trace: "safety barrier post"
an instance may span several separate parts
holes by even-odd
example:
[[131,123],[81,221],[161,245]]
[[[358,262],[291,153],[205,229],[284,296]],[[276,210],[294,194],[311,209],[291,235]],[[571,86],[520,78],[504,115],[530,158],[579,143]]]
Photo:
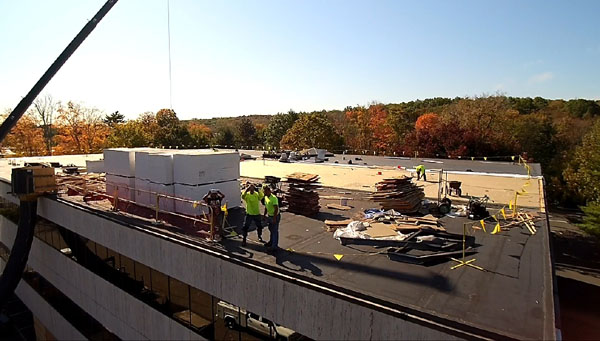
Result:
[[114,211],[118,211],[118,186],[115,186],[115,188],[113,200],[113,209]]
[[156,223],[157,222],[159,221],[159,206],[160,194],[157,193],[156,198],[155,216]]

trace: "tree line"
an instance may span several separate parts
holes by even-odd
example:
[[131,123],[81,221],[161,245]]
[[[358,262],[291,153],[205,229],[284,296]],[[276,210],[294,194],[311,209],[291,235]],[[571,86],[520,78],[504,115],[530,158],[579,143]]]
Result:
[[524,98],[493,95],[476,97],[437,98],[390,104],[375,103],[348,107],[342,110],[279,113],[275,115],[261,115],[181,121],[173,110],[165,109],[140,114],[136,119],[127,120],[119,111],[106,115],[100,111],[74,102],[55,102],[51,96],[40,97],[12,131],[3,145],[19,155],[36,155],[94,153],[108,147],[130,147],[199,148],[212,146],[277,150],[286,149],[295,150],[313,147],[328,149],[333,152],[365,153],[387,155],[452,158],[486,157],[492,159],[521,155],[531,161],[541,163],[547,185],[548,197],[552,203],[566,205],[596,205],[600,203],[600,101],[580,99],[570,100],[550,100],[539,97]]

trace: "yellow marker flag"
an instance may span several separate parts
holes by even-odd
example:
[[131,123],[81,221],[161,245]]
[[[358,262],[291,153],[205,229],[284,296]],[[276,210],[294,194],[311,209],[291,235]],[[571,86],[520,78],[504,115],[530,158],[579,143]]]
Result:
[[493,219],[498,222],[498,220],[496,216],[497,215],[492,215]]
[[194,201],[192,205],[193,208],[197,208],[199,204],[198,201]]
[[343,255],[341,254],[334,254],[334,256],[338,261],[342,259]]
[[235,231],[231,231],[231,233],[227,236],[231,237],[234,237],[238,235]]
[[291,248],[287,248],[286,251],[293,252],[294,252],[294,249]]
[[474,160],[474,157],[471,157],[472,160]]
[[515,156],[513,156],[515,155],[511,156],[512,161],[516,160],[515,159]]
[[501,224],[497,223],[494,229],[491,234],[496,234],[501,231],[500,225]]
[[487,157],[484,157],[484,160],[487,161]]
[[485,228],[485,223],[483,219],[481,220],[480,221],[481,225],[485,233],[486,232],[487,232]]
[[503,207],[500,211],[504,219],[505,221],[506,219],[505,208]]
[[513,202],[511,199],[509,202],[509,209],[511,209],[512,211],[513,207]]

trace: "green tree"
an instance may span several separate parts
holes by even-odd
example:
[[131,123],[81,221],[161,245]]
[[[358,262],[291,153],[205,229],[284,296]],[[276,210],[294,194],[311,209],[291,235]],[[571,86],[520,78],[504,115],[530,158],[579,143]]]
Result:
[[162,109],[157,112],[156,117],[157,130],[154,135],[154,145],[159,146],[170,147],[181,146],[185,147],[190,145],[191,141],[189,133],[185,126],[180,122],[175,112],[171,109]]
[[343,141],[331,123],[324,114],[318,114],[316,113],[303,115],[299,118],[283,137],[281,141],[281,148],[298,150],[312,147],[332,150],[341,147]]
[[287,114],[279,113],[273,116],[270,120],[265,132],[265,142],[269,148],[280,149],[280,142],[283,137],[299,118],[299,114],[290,109]]
[[588,233],[597,237],[600,237],[600,204],[595,203],[591,203],[581,209],[584,211],[583,223],[579,224],[580,228]]
[[216,133],[214,135],[214,139],[215,143],[217,146],[226,147],[235,147],[235,136],[232,129],[230,127],[226,126],[218,129]]
[[244,116],[237,124],[236,135],[237,146],[241,146],[243,148],[248,148],[248,149],[257,144],[257,134],[256,129],[254,125],[250,119]]
[[564,172],[564,176],[569,187],[578,195],[578,199],[582,202],[588,204],[592,203],[596,204],[600,204],[600,120],[597,120],[589,132],[584,137],[581,145],[576,148],[573,159],[570,164]]
[[144,147],[151,146],[153,138],[153,134],[147,129],[148,127],[140,120],[131,120],[124,123],[119,123],[114,125],[107,139],[107,143],[109,147],[127,147],[131,148],[136,147]]
[[106,115],[103,120],[104,122],[105,123],[111,127],[115,126],[117,124],[126,122],[125,121],[125,116],[117,111],[114,112]]

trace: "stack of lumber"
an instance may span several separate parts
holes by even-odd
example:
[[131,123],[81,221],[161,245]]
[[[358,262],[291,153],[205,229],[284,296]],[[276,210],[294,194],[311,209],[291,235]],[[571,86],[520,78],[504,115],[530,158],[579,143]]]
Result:
[[380,206],[385,210],[393,209],[401,213],[415,213],[421,208],[421,202],[424,197],[424,192],[422,188],[415,185],[410,177],[403,176],[403,177],[388,178],[376,184],[377,191],[372,193],[369,199],[379,203]]
[[325,220],[325,230],[331,232],[331,231],[335,231],[336,229],[345,227],[354,220],[350,219],[346,219],[344,220],[337,221],[333,220]]
[[395,219],[394,229],[400,231],[404,230],[427,229],[442,231],[446,231],[443,225],[440,220],[430,214],[422,217],[404,217]]
[[294,213],[307,216],[313,216],[319,213],[320,208],[319,201],[319,195],[316,190],[320,186],[318,182],[319,176],[314,174],[300,173],[296,172],[287,176],[288,190],[284,197],[286,202],[288,203],[288,212]]

